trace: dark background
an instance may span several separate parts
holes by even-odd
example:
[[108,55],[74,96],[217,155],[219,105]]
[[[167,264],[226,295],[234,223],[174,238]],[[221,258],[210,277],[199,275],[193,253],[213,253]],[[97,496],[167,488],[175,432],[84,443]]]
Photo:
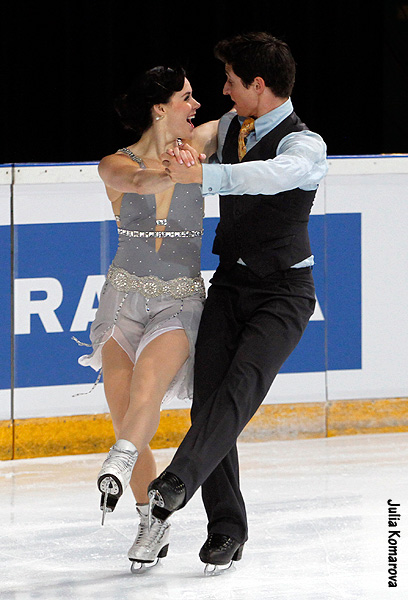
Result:
[[218,40],[245,31],[263,30],[283,39],[289,44],[297,64],[297,78],[292,98],[297,114],[326,140],[329,155],[351,155],[408,152],[407,100],[408,96],[408,0],[336,1],[273,1],[254,0],[236,4],[229,2],[157,2],[126,0],[41,3],[15,0],[2,8],[0,31],[2,50],[2,66],[0,104],[2,119],[0,163],[96,161],[135,139],[121,128],[112,106],[114,97],[126,90],[135,73],[158,64],[180,62],[185,66],[196,98],[202,103],[195,124],[218,117],[231,107],[229,100],[223,97],[224,66],[213,57],[213,47]]

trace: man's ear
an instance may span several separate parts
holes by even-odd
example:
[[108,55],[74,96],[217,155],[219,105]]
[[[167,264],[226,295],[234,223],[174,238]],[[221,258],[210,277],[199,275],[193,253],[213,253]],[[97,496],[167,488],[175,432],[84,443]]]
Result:
[[259,76],[258,76],[256,77],[255,77],[252,84],[254,87],[255,91],[259,94],[263,93],[264,89],[265,91],[266,86],[265,82],[263,78]]

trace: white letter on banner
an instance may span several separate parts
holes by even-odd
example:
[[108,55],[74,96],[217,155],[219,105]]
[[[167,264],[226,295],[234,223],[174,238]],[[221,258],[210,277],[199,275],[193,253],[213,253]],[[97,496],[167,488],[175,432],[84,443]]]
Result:
[[95,294],[99,301],[101,290],[105,279],[105,275],[92,275],[88,276],[83,289],[75,315],[71,326],[70,331],[86,331],[89,322],[93,322],[97,308],[93,308],[95,298]]
[[316,303],[315,310],[313,314],[310,319],[310,321],[324,321],[324,317],[318,300],[316,295]]
[[[27,279],[15,279],[15,334],[31,334],[31,314],[38,314],[47,333],[63,332],[63,329],[54,311],[61,305],[63,297],[63,290],[60,282],[54,278],[27,278]],[[31,292],[46,292],[46,298],[41,300],[31,300]]]

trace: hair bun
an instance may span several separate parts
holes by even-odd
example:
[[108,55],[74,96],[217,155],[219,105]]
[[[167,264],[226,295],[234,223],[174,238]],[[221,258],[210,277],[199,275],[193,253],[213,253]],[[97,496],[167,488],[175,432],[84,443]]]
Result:
[[167,103],[175,92],[179,91],[184,87],[185,71],[181,66],[172,67],[164,66],[157,66],[148,70],[140,76],[136,78],[128,92],[121,95],[115,100],[115,108],[125,129],[129,129],[141,136],[152,124],[152,109],[155,104]]

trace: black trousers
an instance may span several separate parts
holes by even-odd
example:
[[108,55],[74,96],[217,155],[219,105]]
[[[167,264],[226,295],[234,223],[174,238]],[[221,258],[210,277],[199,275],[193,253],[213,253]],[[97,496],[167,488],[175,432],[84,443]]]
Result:
[[314,310],[315,294],[311,268],[283,270],[262,279],[251,273],[247,267],[237,264],[230,271],[219,267],[213,277],[203,312],[196,345],[194,397],[191,413],[192,424],[167,470],[177,475],[186,485],[186,503],[201,484],[203,501],[208,517],[208,532],[227,534],[241,543],[247,540],[248,532],[245,505],[239,486],[239,465],[236,443],[238,436],[261,404],[282,365],[298,343]]

